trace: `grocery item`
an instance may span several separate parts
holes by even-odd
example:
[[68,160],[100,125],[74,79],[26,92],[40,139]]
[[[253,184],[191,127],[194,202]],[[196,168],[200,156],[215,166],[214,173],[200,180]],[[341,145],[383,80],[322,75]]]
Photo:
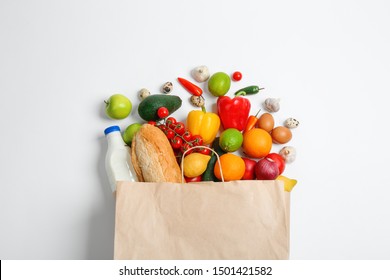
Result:
[[279,153],[284,159],[286,163],[290,163],[294,161],[295,161],[296,155],[296,149],[294,147],[290,146],[284,146],[279,152]]
[[242,78],[242,73],[238,71],[235,71],[232,75],[232,80],[235,81],[240,81]]
[[190,131],[192,135],[200,135],[203,140],[203,144],[207,145],[213,142],[219,130],[221,121],[218,115],[214,113],[210,112],[206,112],[199,110],[193,110],[188,113],[187,118],[187,127],[189,131]]
[[211,94],[217,97],[225,95],[229,90],[231,85],[231,81],[229,75],[223,72],[218,72],[216,73],[215,73],[209,78],[208,83],[208,89]]
[[185,176],[191,178],[200,176],[203,174],[207,167],[207,165],[211,157],[210,155],[206,155],[199,153],[195,152],[185,156],[183,160],[183,172]]
[[139,96],[141,100],[142,100],[149,96],[150,95],[151,95],[150,91],[148,89],[144,88],[142,88],[139,92]]
[[144,182],[181,182],[181,171],[171,146],[168,140],[160,129],[150,124],[144,124],[135,135],[132,142],[132,162],[139,181]]
[[238,130],[234,128],[230,128],[225,130],[221,133],[219,140],[219,144],[220,148],[226,152],[234,152],[238,150],[241,146],[243,141],[243,137],[242,133]]
[[270,153],[265,157],[271,159],[278,165],[279,175],[280,175],[284,172],[285,168],[285,161],[283,157],[280,154],[276,153]]
[[251,85],[253,86],[248,86],[244,88],[240,89],[233,94],[237,96],[242,95],[249,95],[256,94],[261,90],[265,88],[260,88],[260,87],[256,85]]
[[194,106],[204,108],[205,102],[205,100],[203,96],[198,96],[192,95],[190,99],[191,102]]
[[274,143],[280,144],[284,144],[290,141],[292,137],[292,134],[290,129],[286,127],[282,126],[277,126],[279,127],[275,127],[271,132],[271,136]]
[[193,95],[197,96],[201,96],[203,92],[203,90],[201,88],[187,80],[179,77],[180,78],[177,78],[181,85],[189,92]]
[[140,128],[142,125],[139,123],[134,123],[127,126],[127,127],[124,131],[122,136],[125,143],[129,146],[131,146],[131,143],[133,138],[135,134]]
[[255,175],[255,167],[257,162],[254,160],[249,158],[243,157],[241,158],[244,160],[245,166],[245,172],[241,180],[254,180],[256,176]]
[[166,94],[168,94],[172,92],[173,90],[173,83],[171,82],[166,82],[162,87],[162,92]]
[[104,101],[106,105],[106,110],[105,108],[106,115],[110,118],[120,120],[118,119],[123,119],[127,117],[131,112],[132,108],[132,104],[130,100],[125,96],[121,94],[113,94],[115,95],[111,95],[108,99]]
[[248,131],[255,127],[258,121],[258,117],[257,117],[261,110],[260,108],[259,111],[255,114],[257,115],[253,115],[249,116],[249,117],[246,124],[244,131],[244,134],[247,130]]
[[243,141],[242,148],[244,153],[248,156],[254,158],[260,158],[264,157],[269,154],[272,147],[272,139],[269,133],[262,129],[258,128],[254,128],[248,131],[243,134]]
[[122,181],[137,181],[137,176],[132,164],[131,158],[131,154],[128,145],[127,147],[124,141],[123,141],[119,126],[111,126],[103,130],[107,140],[108,146],[105,159],[105,167],[112,192],[115,192],[117,182]]
[[146,121],[155,121],[161,119],[158,115],[158,109],[161,107],[166,107],[170,115],[182,106],[182,101],[180,97],[175,95],[158,94],[154,94],[147,97],[141,101],[138,107],[138,113],[141,118]]
[[255,166],[255,170],[256,178],[259,180],[275,180],[279,174],[279,169],[277,163],[270,158],[265,157],[265,158],[260,159]]
[[278,112],[280,109],[280,99],[272,98],[267,98],[264,102],[264,107],[270,112]]
[[195,68],[191,71],[192,77],[198,82],[204,82],[208,80],[210,76],[209,70],[207,66],[203,65]]
[[[243,176],[245,172],[245,163],[243,159],[239,156],[231,153],[228,153],[224,154],[219,157],[221,165],[221,167],[224,179],[226,181],[240,180]],[[218,163],[214,165],[214,173],[216,177],[220,180],[221,180],[221,172]]]
[[282,175],[279,175],[276,179],[276,180],[280,180],[284,182],[284,190],[288,192],[292,192],[291,191],[297,183],[297,181],[296,179],[292,179]]
[[[202,181],[213,181],[215,182],[220,181],[214,174],[214,167],[217,163],[217,156],[213,153],[211,153],[211,157],[208,163],[207,167],[205,171],[202,175]],[[213,142],[211,147],[218,155],[219,156],[220,156],[226,153],[226,152],[221,149],[219,145],[219,137],[216,137]]]
[[288,118],[287,120],[286,118],[285,125],[286,127],[291,128],[295,128],[299,126],[299,121],[297,119],[293,118]]
[[271,132],[274,127],[274,119],[272,115],[273,114],[267,113],[263,113],[260,117],[257,124],[259,128],[263,129],[268,132]]
[[222,125],[224,129],[232,128],[236,128],[240,131],[244,130],[249,114],[251,106],[250,101],[245,98],[240,96],[232,98],[228,96],[220,96],[217,101],[217,106],[218,114],[221,120]]

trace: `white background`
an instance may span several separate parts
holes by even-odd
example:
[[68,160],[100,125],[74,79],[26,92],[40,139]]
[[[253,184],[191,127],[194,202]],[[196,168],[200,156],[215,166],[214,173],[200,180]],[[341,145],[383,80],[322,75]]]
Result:
[[[0,125],[1,129],[0,164],[0,259],[111,259],[113,254],[114,220],[114,203],[104,169],[106,142],[102,132],[107,126],[118,124],[122,129],[137,120],[138,90],[144,87],[157,94],[165,81],[174,81],[174,92],[183,98],[183,107],[174,116],[183,120],[190,109],[187,93],[175,82],[178,76],[190,78],[190,69],[205,63],[211,72],[240,70],[244,76],[241,82],[232,84],[231,92],[243,86],[257,84],[266,88],[261,94],[251,97],[252,113],[256,112],[266,97],[281,97],[281,110],[274,115],[278,124],[288,117],[296,117],[301,123],[290,144],[298,150],[297,160],[286,168],[285,174],[299,181],[292,193],[291,218],[291,259],[390,259],[390,243],[388,161],[390,155],[388,104],[390,65],[390,5],[388,1],[248,1],[181,1],[177,0],[155,1],[52,1],[0,0]],[[104,114],[104,100],[114,93],[126,94],[132,101],[134,108],[130,117],[121,121],[109,120]],[[208,109],[212,109],[216,100],[206,92]]]

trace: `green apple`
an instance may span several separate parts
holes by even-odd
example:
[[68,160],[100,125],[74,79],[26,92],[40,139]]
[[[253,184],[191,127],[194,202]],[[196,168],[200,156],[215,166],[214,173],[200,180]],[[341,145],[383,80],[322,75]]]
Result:
[[132,123],[134,124],[129,125],[124,131],[122,136],[124,141],[127,145],[131,146],[132,140],[137,131],[141,128],[142,125],[139,123]]
[[208,89],[211,94],[217,97],[225,95],[229,90],[231,84],[231,80],[229,75],[223,72],[217,72],[212,75],[208,81]]
[[121,94],[115,94],[109,97],[109,99],[105,101],[106,105],[106,109],[105,111],[107,116],[113,119],[123,119],[127,117],[130,113],[132,109],[132,104],[130,100],[125,96]]

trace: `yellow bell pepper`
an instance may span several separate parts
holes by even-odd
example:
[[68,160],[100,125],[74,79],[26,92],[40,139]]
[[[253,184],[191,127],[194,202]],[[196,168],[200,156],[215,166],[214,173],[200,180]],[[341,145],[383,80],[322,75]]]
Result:
[[220,119],[218,115],[214,113],[201,111],[202,110],[193,110],[188,113],[187,119],[187,129],[190,131],[192,135],[200,135],[203,139],[203,144],[208,145],[206,144],[211,144],[216,137],[220,127]]

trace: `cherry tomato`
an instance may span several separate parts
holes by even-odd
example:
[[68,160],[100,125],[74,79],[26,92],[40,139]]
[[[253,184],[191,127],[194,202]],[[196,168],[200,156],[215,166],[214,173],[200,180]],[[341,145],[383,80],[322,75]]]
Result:
[[199,153],[206,155],[210,155],[211,153],[211,151],[209,149],[205,148],[198,148],[196,151]]
[[176,135],[172,140],[171,138],[171,145],[173,149],[180,149],[182,145],[183,141],[182,142],[182,138],[179,138],[181,137]]
[[157,112],[158,117],[161,118],[166,118],[169,114],[169,110],[165,107],[160,107]]
[[202,180],[202,176],[200,175],[195,177],[190,178],[185,176],[185,178],[184,176],[186,182],[188,183],[193,182],[200,182]]
[[235,81],[240,81],[242,79],[242,75],[241,72],[237,71],[232,74],[232,79]]
[[[180,149],[182,153],[183,153],[190,149],[191,148],[193,148],[191,147],[193,146],[188,143],[183,143]],[[185,154],[187,155],[193,152],[191,151],[193,150],[189,151]]]
[[181,135],[184,134],[185,130],[185,124],[182,122],[177,122],[175,125],[174,130],[177,134]]
[[156,122],[154,121],[148,121],[147,123],[154,126],[156,125]]
[[183,139],[188,142],[192,139],[192,135],[190,131],[186,130],[182,136]]
[[173,139],[175,136],[175,132],[171,129],[167,129],[165,132],[166,135],[169,140]]
[[177,122],[177,120],[173,117],[168,117],[166,120],[166,124],[168,127],[173,129],[173,127]]
[[192,142],[194,146],[201,146],[203,143],[203,138],[199,135],[194,135],[193,137],[192,135],[191,142]]

